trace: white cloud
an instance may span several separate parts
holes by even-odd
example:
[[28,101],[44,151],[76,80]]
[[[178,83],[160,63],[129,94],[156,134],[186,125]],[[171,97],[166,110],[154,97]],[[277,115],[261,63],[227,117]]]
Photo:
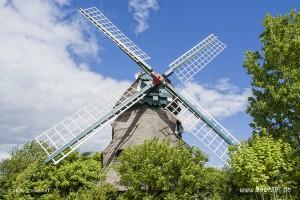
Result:
[[[98,46],[93,36],[83,31],[89,28],[80,22],[81,16],[76,16],[63,20],[61,16],[64,10],[59,6],[68,4],[67,0],[58,0],[54,1],[50,0],[12,0],[10,1],[0,0],[0,22],[1,26],[0,33],[1,40],[0,47],[0,117],[0,140],[2,145],[0,151],[0,157],[7,157],[7,152],[12,145],[21,144],[33,138],[46,129],[58,122],[84,105],[110,92],[111,88],[120,87],[126,88],[129,83],[126,81],[118,81],[90,71],[87,63],[78,63],[79,58],[95,58],[98,54]],[[94,142],[98,149],[103,149],[110,139],[110,134],[106,134],[103,138],[99,138]]]
[[157,4],[157,0],[129,0],[129,11],[133,13],[134,20],[138,23],[137,24],[134,30],[135,33],[138,34],[143,32],[149,28],[149,26],[147,22],[151,10],[155,11],[159,9],[158,2]]
[[246,109],[248,101],[248,97],[251,96],[251,91],[249,88],[245,88],[241,92],[237,86],[231,84],[228,79],[223,78],[216,83],[208,85],[202,85],[195,82],[189,82],[184,86],[179,89],[187,93],[198,103],[210,114],[218,119],[222,119],[244,111]]

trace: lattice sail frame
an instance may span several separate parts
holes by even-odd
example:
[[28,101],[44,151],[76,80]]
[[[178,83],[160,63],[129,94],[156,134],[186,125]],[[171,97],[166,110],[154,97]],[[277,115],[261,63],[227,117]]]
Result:
[[109,37],[123,50],[131,57],[135,60],[141,60],[145,61],[151,58],[135,44],[124,34],[102,13],[95,7],[90,7],[92,8],[83,9],[79,9],[79,12],[82,14],[99,29],[102,31]]
[[[47,154],[49,157],[60,148],[69,142],[74,138],[80,134],[98,120],[108,114],[112,110],[116,103],[121,104],[120,98],[124,101],[136,93],[137,91],[135,88],[131,87],[125,92],[119,88],[111,92],[110,96],[105,98],[101,98],[81,109],[67,118],[61,122],[57,124],[37,137],[36,136],[36,140],[41,146]],[[67,156],[74,151],[96,133],[100,132],[104,127],[112,122],[116,118],[128,109],[122,110],[92,131],[79,140],[72,144],[69,148],[62,152],[51,160],[56,164],[58,163]],[[131,102],[131,105],[133,105],[143,98],[145,94]]]
[[[98,126],[86,135],[69,146],[71,140],[85,132],[94,123],[99,119],[107,115],[114,110],[115,103],[122,104],[122,100],[126,101],[127,98],[122,97],[120,101],[117,102],[122,92],[117,92],[110,94],[109,98],[102,98],[82,109],[69,117],[62,122],[56,125],[36,138],[36,139],[46,152],[51,160],[56,164],[78,148],[83,143],[125,111],[127,106]],[[175,96],[173,100],[167,107],[183,124],[187,132],[190,132],[218,156],[221,160],[225,161],[227,154],[227,143],[211,128],[183,102],[179,98]],[[212,34],[183,55],[170,64],[169,75],[174,72],[182,82],[186,82],[205,66],[226,47],[217,37]],[[95,7],[86,9],[79,9],[79,12],[82,14],[100,30],[102,31],[110,38],[129,56],[148,73],[152,73],[152,68],[143,61],[151,58],[136,45],[126,36],[107,18]],[[190,98],[188,98],[199,111],[204,114],[207,118],[217,126],[228,139],[234,143],[239,143],[227,130],[212,117],[199,105]],[[129,104],[133,105],[146,95],[140,95]],[[136,92],[134,88],[128,90],[129,96]],[[69,147],[61,152],[61,150],[64,145]]]
[[179,79],[184,83],[188,81],[211,61],[226,48],[226,45],[219,40],[214,34],[212,34],[206,38],[191,49],[174,61],[168,66],[174,71],[174,72]]
[[[219,158],[226,164],[228,157],[228,145],[226,141],[215,131],[203,120],[194,113],[184,102],[180,100],[180,98],[175,96],[173,99],[166,107],[182,124],[185,132],[191,133]],[[215,125],[222,134],[234,144],[239,144],[239,141],[228,131],[213,117],[202,107],[193,100],[189,95],[184,92],[181,92],[189,102],[193,104],[194,108],[195,108],[200,112],[211,122]]]

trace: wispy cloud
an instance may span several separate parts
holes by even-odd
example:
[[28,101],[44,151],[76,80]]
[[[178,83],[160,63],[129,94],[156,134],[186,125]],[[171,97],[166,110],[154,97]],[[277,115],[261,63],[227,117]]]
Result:
[[[12,146],[25,143],[81,107],[110,92],[112,88],[129,86],[128,81],[118,81],[90,71],[87,63],[78,61],[87,56],[94,59],[98,52],[98,47],[93,35],[83,31],[87,29],[80,21],[80,17],[75,16],[71,18],[61,20],[61,13],[65,12],[59,7],[67,4],[68,0],[0,0],[0,22],[1,26],[0,35],[1,39],[0,48],[0,117],[0,158],[8,157],[7,153]],[[103,149],[110,140],[110,131],[108,134],[95,140],[96,146]]]
[[143,32],[149,28],[147,21],[149,17],[150,11],[155,11],[159,9],[159,4],[158,6],[157,0],[129,0],[129,11],[133,13],[134,20],[135,20],[137,24],[134,30],[135,34],[139,34]]
[[248,102],[248,97],[251,96],[251,92],[250,88],[246,88],[241,90],[236,86],[230,83],[230,79],[224,78],[213,84],[204,85],[194,82],[188,82],[184,87],[183,85],[180,89],[187,93],[206,110],[213,116],[219,119],[222,119],[236,114],[240,112],[244,112],[247,106]]

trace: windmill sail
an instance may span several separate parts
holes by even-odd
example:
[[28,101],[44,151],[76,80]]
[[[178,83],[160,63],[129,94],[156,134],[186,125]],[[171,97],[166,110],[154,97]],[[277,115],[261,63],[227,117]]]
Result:
[[79,9],[79,12],[84,16],[91,22],[100,30],[105,33],[108,37],[112,39],[114,43],[118,46],[137,63],[147,72],[151,72],[152,71],[151,67],[146,64],[145,61],[151,58],[135,44],[124,34],[102,13],[95,7],[90,7],[92,8],[83,9]]
[[84,9],[79,9],[79,12],[99,29],[112,39],[114,43],[130,57],[148,74],[150,78],[142,77],[138,80],[138,87],[130,87],[124,94],[121,89],[111,93],[105,98],[100,99],[75,113],[36,138],[37,141],[47,153],[48,157],[44,162],[52,161],[56,164],[78,148],[88,139],[96,133],[100,131],[128,109],[139,102],[145,97],[148,101],[165,101],[166,109],[170,111],[178,120],[182,122],[186,132],[190,132],[212,151],[222,160],[226,162],[227,150],[227,146],[233,144],[239,144],[238,140],[232,136],[229,132],[200,106],[186,94],[181,94],[171,85],[169,81],[164,79],[175,73],[182,82],[186,82],[211,61],[226,47],[217,37],[212,34],[173,62],[169,65],[170,67],[162,76],[158,73],[154,73],[151,67],[145,61],[150,57],[136,45],[126,36],[107,18],[95,7]]
[[214,118],[190,97],[185,93],[180,94],[170,85],[167,87],[169,91],[171,91],[174,96],[173,100],[166,107],[177,119],[181,121],[185,131],[191,133],[199,140],[218,157],[224,162],[226,162],[228,156],[227,152],[228,152],[227,146],[230,145],[239,144],[238,140],[228,131]]
[[[87,106],[83,108],[77,112],[51,128],[37,137],[36,140],[42,147],[45,151],[49,157],[47,158],[45,162],[52,160],[56,164],[67,156],[74,151],[88,139],[108,124],[125,111],[144,97],[146,92],[153,86],[149,85],[138,91],[134,88],[128,89],[123,95],[123,91],[119,89],[112,93],[106,98],[102,98]],[[118,102],[118,105],[114,108],[115,104],[119,99],[122,94],[122,102]]]
[[169,65],[170,69],[166,72],[165,71],[164,76],[167,77],[174,72],[179,79],[184,83],[191,79],[191,78],[210,62],[222,51],[223,51],[226,46],[226,45],[221,42],[215,35],[212,34],[184,54],[174,61]]

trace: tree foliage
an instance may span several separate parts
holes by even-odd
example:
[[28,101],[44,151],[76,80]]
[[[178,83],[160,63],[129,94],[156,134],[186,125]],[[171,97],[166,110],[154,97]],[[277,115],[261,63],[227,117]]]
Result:
[[300,61],[299,57],[300,53],[300,14],[293,10],[289,14],[281,16],[276,16],[266,15],[264,22],[264,30],[260,37],[262,45],[262,51],[250,51],[246,52],[246,58],[244,62],[244,66],[252,77],[252,85],[253,97],[249,98],[250,104],[248,108],[248,112],[253,118],[251,125],[254,129],[254,132],[261,133],[265,130],[272,135],[272,137],[286,141],[295,149],[293,159],[296,163],[294,173],[289,179],[296,182],[300,191]]
[[0,198],[8,191],[12,188],[12,184],[16,179],[18,174],[22,172],[30,165],[34,162],[41,160],[44,156],[44,152],[43,152],[38,144],[34,142],[28,142],[21,148],[16,148],[11,151],[11,158],[9,159],[3,160],[0,165]]
[[238,148],[231,151],[230,156],[231,157],[230,164],[233,175],[233,179],[236,185],[246,188],[247,187],[253,188],[258,187],[266,188],[275,187],[294,187],[296,183],[291,180],[291,176],[295,173],[295,161],[293,157],[293,149],[289,143],[285,142],[280,139],[277,140],[268,135],[265,132],[262,136],[256,135],[254,137],[250,142],[246,142]]
[[[43,151],[37,143],[33,142],[29,142],[19,149],[14,149],[11,155],[11,158],[4,161],[0,164],[0,179],[1,187],[3,185],[0,198],[11,199],[93,199],[105,199],[108,193],[113,193],[112,187],[103,183],[105,177],[103,171],[99,153],[93,154],[80,154],[77,152],[73,153],[66,159],[57,165],[43,163],[44,155]],[[94,193],[94,197],[90,195]]]
[[253,95],[249,100],[250,104],[248,111],[253,118],[252,126],[259,132],[263,127],[276,138],[282,138],[299,147],[300,143],[300,61],[299,57],[300,53],[300,14],[293,11],[291,13],[283,16],[272,17],[271,15],[266,15],[264,22],[264,32],[261,34],[260,39],[263,47],[262,52],[256,51],[247,51],[244,66],[252,77]]
[[199,199],[205,198],[216,199],[222,199],[227,191],[227,185],[228,179],[225,173],[221,170],[204,166],[207,161],[207,157],[199,150],[195,148],[189,148],[183,144],[176,146],[171,146],[168,141],[159,142],[157,138],[144,143],[143,145],[129,148],[122,153],[119,163],[116,167],[121,174],[122,181],[128,187],[128,191],[120,195],[116,191],[111,185],[105,183],[105,174],[100,161],[101,157],[99,153],[93,154],[82,154],[75,152],[57,165],[43,163],[44,155],[43,151],[37,143],[33,142],[28,142],[22,147],[13,150],[10,158],[0,163],[0,178],[1,188],[0,199],[82,199],[93,200],[116,199]]
[[121,177],[121,183],[125,185],[128,189],[121,197],[125,199],[202,199],[206,197],[217,199],[226,192],[225,185],[226,179],[225,174],[218,170],[210,168],[205,168],[204,165],[207,161],[207,156],[203,154],[200,150],[195,148],[191,149],[184,144],[174,145],[172,147],[168,141],[159,142],[158,138],[154,138],[139,146],[126,148],[119,159],[118,163],[115,167]]

